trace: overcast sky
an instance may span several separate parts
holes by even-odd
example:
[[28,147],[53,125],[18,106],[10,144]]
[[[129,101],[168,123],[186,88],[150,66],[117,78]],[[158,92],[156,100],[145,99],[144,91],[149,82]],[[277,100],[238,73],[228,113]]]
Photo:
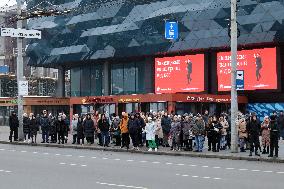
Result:
[[0,7],[2,7],[6,6],[7,3],[9,6],[16,4],[16,0],[0,0]]

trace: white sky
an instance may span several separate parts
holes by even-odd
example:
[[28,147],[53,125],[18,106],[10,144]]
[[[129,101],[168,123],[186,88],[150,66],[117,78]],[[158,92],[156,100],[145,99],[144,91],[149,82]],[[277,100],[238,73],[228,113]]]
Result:
[[9,5],[7,6],[11,6],[15,4],[16,4],[16,0],[0,0],[0,6],[1,8],[6,6],[7,3]]

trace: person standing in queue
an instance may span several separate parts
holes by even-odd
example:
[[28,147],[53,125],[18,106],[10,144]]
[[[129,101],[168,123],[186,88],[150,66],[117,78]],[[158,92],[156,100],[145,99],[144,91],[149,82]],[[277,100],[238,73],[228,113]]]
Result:
[[23,128],[24,138],[24,142],[28,142],[29,144],[30,140],[30,131],[29,118],[26,112],[25,114],[24,112],[23,117]]
[[10,132],[9,141],[12,142],[12,138],[14,135],[14,141],[18,141],[18,131],[19,123],[18,118],[15,112],[12,112],[11,116],[9,118],[9,122]]
[[78,114],[75,114],[73,117],[72,124],[71,122],[72,128],[72,132],[73,140],[72,144],[75,144],[77,139],[77,132],[78,118]]
[[32,141],[32,143],[37,143],[36,141],[37,137],[37,133],[39,130],[39,125],[37,121],[35,116],[33,116],[35,115],[31,113],[30,115],[30,119],[29,122],[31,135]]
[[63,120],[61,115],[59,115],[57,120],[55,124],[56,124],[56,126],[58,134],[58,144],[60,144],[60,140],[63,145],[65,141],[65,134],[67,130],[67,126],[64,120]]
[[77,144],[80,144],[80,140],[82,140],[82,145],[84,145],[84,132],[83,123],[83,119],[82,117],[78,117],[77,128]]
[[171,119],[166,112],[165,113],[162,118],[161,120],[161,124],[163,132],[163,146],[166,147],[170,147],[168,141],[171,128],[171,121],[172,123]]
[[249,137],[250,148],[250,152],[249,156],[252,156],[252,152],[254,151],[256,156],[260,156],[260,153],[259,155],[258,151],[260,144],[259,140],[260,128],[261,128],[260,123],[258,120],[256,115],[253,115],[251,121],[250,119],[247,125],[247,129]]
[[138,126],[139,126],[138,130],[137,141],[139,146],[142,147],[143,145],[143,137],[142,132],[146,125],[146,124],[143,118],[142,117],[141,113],[142,115],[142,113],[137,112],[136,115],[135,115],[138,122]]
[[40,124],[42,132],[42,142],[40,143],[49,143],[49,134],[50,124],[49,119],[46,112],[45,112],[40,120]]
[[133,150],[139,150],[138,146],[139,144],[139,135],[140,127],[138,118],[133,114],[132,115],[131,113],[130,118],[128,121],[128,128],[129,132],[133,145]]
[[268,157],[273,157],[274,152],[275,150],[275,157],[278,157],[278,153],[279,143],[278,145],[280,133],[280,129],[277,123],[277,117],[275,115],[271,115],[273,116],[270,116],[270,120],[271,120],[269,125],[270,137],[270,153]]
[[105,147],[109,147],[110,137],[110,132],[109,134],[110,126],[108,119],[107,119],[105,114],[103,114],[102,113],[101,118],[98,122],[98,128],[100,129],[102,140],[102,145]]
[[122,114],[122,119],[120,124],[120,128],[122,137],[122,144],[121,148],[126,147],[128,151],[129,147],[130,140],[129,137],[128,122],[129,121],[128,114],[124,112]]
[[84,131],[85,136],[88,144],[90,145],[94,143],[94,134],[95,130],[94,125],[94,121],[91,119],[91,115],[89,114],[87,114],[86,118],[83,123]]
[[120,125],[120,121],[119,116],[116,116],[112,122],[111,129],[112,127],[114,137],[115,139],[115,146],[121,146],[121,135],[119,125]]
[[270,121],[268,116],[266,116],[265,115],[264,120],[261,125],[261,136],[263,149],[262,154],[269,154],[270,138],[270,133],[269,129]]

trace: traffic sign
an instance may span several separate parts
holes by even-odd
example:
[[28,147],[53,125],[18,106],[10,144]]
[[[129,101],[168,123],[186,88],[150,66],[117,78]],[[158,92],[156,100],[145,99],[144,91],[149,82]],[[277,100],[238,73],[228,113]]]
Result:
[[236,86],[237,90],[244,90],[244,70],[237,70],[236,82]]
[[29,30],[23,29],[7,28],[1,28],[1,36],[5,37],[9,37],[24,38],[32,38],[41,39],[41,31],[37,30]]
[[19,86],[18,84],[19,90],[19,95],[26,96],[28,96],[28,81],[19,81]]
[[167,39],[174,40],[178,39],[178,22],[166,21],[165,24],[165,38]]

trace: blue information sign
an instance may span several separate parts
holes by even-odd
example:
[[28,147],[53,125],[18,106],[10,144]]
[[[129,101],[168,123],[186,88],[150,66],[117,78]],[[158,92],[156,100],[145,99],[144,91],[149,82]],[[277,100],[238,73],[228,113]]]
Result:
[[237,70],[236,82],[236,86],[237,90],[244,90],[244,70]]
[[167,39],[174,40],[178,39],[178,22],[166,21],[165,24],[165,38]]

